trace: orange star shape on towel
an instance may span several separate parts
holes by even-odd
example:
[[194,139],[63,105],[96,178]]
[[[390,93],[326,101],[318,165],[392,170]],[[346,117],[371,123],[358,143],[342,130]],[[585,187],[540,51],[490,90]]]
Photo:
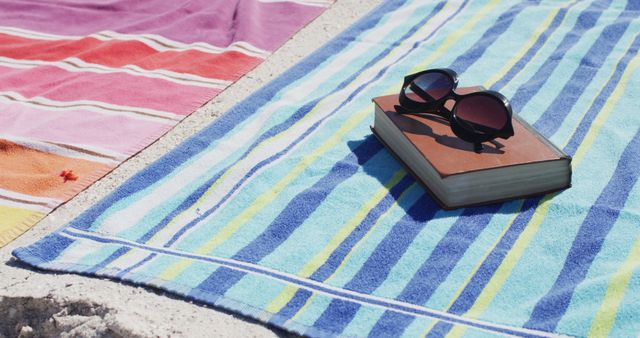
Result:
[[60,174],[60,175],[58,176],[63,177],[65,183],[68,181],[76,181],[78,178],[78,176],[74,174],[72,170],[63,170]]

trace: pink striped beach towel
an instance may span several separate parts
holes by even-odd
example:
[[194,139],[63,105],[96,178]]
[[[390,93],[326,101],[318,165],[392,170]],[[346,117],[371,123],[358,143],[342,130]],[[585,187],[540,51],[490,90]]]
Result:
[[299,29],[320,14],[333,0],[300,0],[292,1],[264,0],[96,1],[64,0],[53,2],[25,0],[9,0],[0,3],[0,247],[24,232],[50,212],[164,134],[184,118],[265,59]]

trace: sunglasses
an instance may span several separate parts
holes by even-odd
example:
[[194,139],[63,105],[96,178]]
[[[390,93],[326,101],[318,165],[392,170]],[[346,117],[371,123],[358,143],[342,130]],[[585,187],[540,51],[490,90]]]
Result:
[[[482,142],[490,141],[499,138],[506,139],[514,135],[511,119],[512,111],[509,101],[500,93],[488,90],[464,94],[457,94],[455,90],[458,84],[457,73],[450,69],[430,69],[406,76],[399,97],[399,105],[394,106],[399,114],[434,114],[447,120],[453,132],[458,138],[474,144],[474,150],[478,153],[483,150]],[[456,101],[450,111],[444,104],[449,100]]]

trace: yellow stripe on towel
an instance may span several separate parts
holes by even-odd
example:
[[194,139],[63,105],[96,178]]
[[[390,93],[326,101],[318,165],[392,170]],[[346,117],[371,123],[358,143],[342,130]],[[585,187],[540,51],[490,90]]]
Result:
[[[497,270],[478,297],[474,304],[465,315],[465,317],[474,318],[478,316],[487,308],[504,284],[526,249],[537,233],[549,210],[551,204],[550,200],[553,195],[548,193],[543,199],[535,211],[534,214],[522,233]],[[462,326],[455,326],[450,333],[453,337],[462,335],[466,328]]]
[[[325,263],[334,251],[364,219],[371,210],[388,194],[390,189],[402,179],[407,173],[403,170],[398,170],[388,182],[382,187],[377,190],[373,197],[363,204],[356,214],[340,228],[323,249],[319,252],[310,260],[306,264],[296,275],[306,278],[311,276],[315,271]],[[266,312],[276,313],[289,302],[294,295],[298,288],[297,287],[287,286],[266,308]],[[346,262],[345,258],[342,263]],[[373,228],[369,230],[369,234]]]
[[634,271],[640,267],[640,236],[639,236],[625,261],[616,273],[612,276],[605,294],[604,299],[594,319],[593,319],[591,328],[588,335],[590,337],[607,337],[615,321],[618,310]]

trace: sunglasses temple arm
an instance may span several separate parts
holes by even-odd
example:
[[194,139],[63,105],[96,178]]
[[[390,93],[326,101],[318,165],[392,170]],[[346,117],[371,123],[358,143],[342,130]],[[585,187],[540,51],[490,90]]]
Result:
[[439,105],[437,104],[425,104],[423,107],[414,109],[408,109],[400,105],[395,105],[394,107],[397,113],[401,114],[410,115],[422,115],[427,114],[439,116],[444,118],[448,120],[451,116],[451,112],[447,109],[443,107],[437,109]]

